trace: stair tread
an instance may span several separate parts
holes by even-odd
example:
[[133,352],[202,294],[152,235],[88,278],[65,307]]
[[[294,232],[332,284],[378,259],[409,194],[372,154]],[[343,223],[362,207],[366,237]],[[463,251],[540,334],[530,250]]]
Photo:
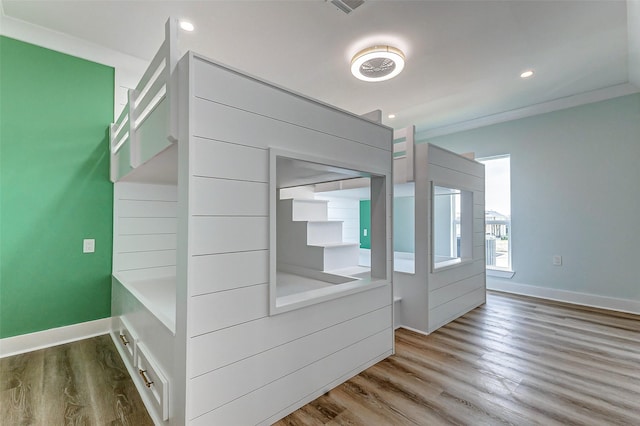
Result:
[[329,202],[328,200],[310,199],[297,199],[293,198],[295,199],[290,199],[294,202],[300,202],[319,203],[325,203],[325,204]]
[[309,244],[309,246],[314,247],[325,247],[323,248],[332,247],[342,247],[355,246],[359,247],[361,243],[353,242],[337,242],[335,243],[321,243]]
[[294,222],[298,222],[317,223],[342,223],[345,221],[341,220],[297,220]]

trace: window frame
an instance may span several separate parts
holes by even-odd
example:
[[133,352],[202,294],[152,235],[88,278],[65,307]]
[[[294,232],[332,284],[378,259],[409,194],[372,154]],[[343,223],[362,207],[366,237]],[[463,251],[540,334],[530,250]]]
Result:
[[[486,170],[486,162],[489,161],[507,158],[509,159],[509,207],[510,205],[509,219],[506,224],[508,228],[508,241],[509,241],[507,254],[508,258],[508,267],[501,267],[494,265],[487,265],[485,258],[486,273],[487,275],[501,278],[512,278],[515,273],[513,268],[512,241],[513,230],[511,208],[512,205],[511,200],[512,191],[511,178],[511,156],[510,152],[505,154],[502,154],[476,158],[476,160],[485,166],[485,219],[487,211],[486,196],[486,181],[487,177]],[[485,235],[486,233],[486,222],[485,224]]]

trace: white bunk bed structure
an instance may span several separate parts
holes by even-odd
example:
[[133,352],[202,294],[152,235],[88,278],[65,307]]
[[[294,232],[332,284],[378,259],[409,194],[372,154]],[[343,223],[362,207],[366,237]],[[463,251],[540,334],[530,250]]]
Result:
[[[137,87],[129,92],[129,103],[110,129],[111,179],[114,183],[114,237],[111,335],[156,425],[193,425],[270,424],[393,353],[393,317],[391,209],[392,195],[392,129],[334,108],[247,75],[192,52],[178,57],[176,22],[170,19],[166,26],[166,38]],[[371,199],[371,265],[364,269],[341,263],[342,251],[353,245],[338,238],[339,230],[320,210],[304,208],[311,202],[283,196],[304,187],[367,180]],[[310,249],[286,251],[292,234],[300,234]]]
[[[410,194],[415,197],[414,214],[414,238],[415,244],[413,253],[395,253],[394,286],[395,305],[394,314],[395,328],[402,327],[428,334],[486,302],[484,165],[464,156],[428,143],[415,143],[415,127],[394,131],[394,197]],[[437,200],[442,196],[447,199],[448,194],[441,194],[445,191],[459,193],[458,202]],[[439,240],[434,234],[440,230],[446,237]],[[447,218],[438,219],[444,213]]]

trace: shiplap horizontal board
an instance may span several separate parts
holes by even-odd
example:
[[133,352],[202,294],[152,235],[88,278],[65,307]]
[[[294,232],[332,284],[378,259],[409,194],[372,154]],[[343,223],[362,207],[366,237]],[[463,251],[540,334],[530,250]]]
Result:
[[[354,375],[367,366],[369,361],[391,353],[391,343],[393,338],[392,327],[385,330],[326,357],[304,368],[291,373],[248,394],[192,420],[191,424],[195,426],[202,425],[248,425],[258,424],[285,408],[291,405],[292,401],[296,401],[323,388],[328,384],[350,372]],[[354,370],[354,366],[361,367]]]
[[118,235],[131,235],[154,234],[175,234],[177,231],[177,223],[176,218],[118,218]]
[[191,218],[190,243],[192,255],[199,255],[268,249],[269,241],[268,242],[269,222],[268,217],[216,217],[200,216]]
[[264,149],[224,142],[210,139],[194,137],[192,144],[193,153],[190,168],[193,175],[200,176],[263,182],[268,182],[269,168],[268,151]]
[[452,300],[456,299],[464,295],[480,288],[484,289],[485,281],[485,277],[482,273],[459,281],[451,283],[434,291],[430,291],[429,296],[429,309],[433,309]]
[[283,418],[317,399],[327,393],[327,391],[336,387],[354,377],[393,354],[391,351],[390,351],[368,361],[355,369],[348,372],[312,393],[308,394],[294,403],[276,413],[270,417],[260,422],[258,426],[264,426],[273,425]]
[[[203,138],[259,148],[273,147],[305,153],[313,153],[315,157],[331,159],[353,163],[357,163],[359,159],[366,158],[369,166],[379,170],[387,170],[390,156],[390,152],[366,145],[350,143],[343,139],[259,115],[249,115],[244,111],[201,99],[196,99],[193,106],[194,124],[194,135]],[[215,121],[206,118],[216,117]],[[336,152],[341,153],[337,159]],[[224,127],[218,124],[224,122]]]
[[484,202],[480,203],[477,203],[476,196],[476,192],[474,192],[473,218],[476,219],[484,219],[485,217],[485,206]]
[[480,259],[484,260],[485,258],[485,245],[486,244],[482,243],[479,245],[475,246],[474,245],[472,249],[473,255],[472,255],[474,260],[480,260]]
[[409,161],[407,157],[404,157],[398,157],[394,158],[393,163],[393,178],[394,184],[398,184],[405,183],[411,180],[407,179]]
[[176,234],[148,234],[144,235],[122,235],[118,236],[118,253],[136,252],[145,251],[176,249]]
[[114,157],[114,159],[117,163],[117,167],[116,172],[117,173],[116,180],[122,177],[127,175],[132,169],[130,162],[131,155],[130,151],[131,141],[129,136],[118,152]]
[[125,282],[139,281],[144,280],[148,280],[157,278],[176,277],[176,265],[168,266],[131,270],[125,271],[119,271],[118,276]]
[[477,231],[473,233],[473,237],[472,246],[476,246],[485,244],[486,237],[486,233],[482,231]]
[[195,336],[215,331],[227,327],[261,318],[268,315],[268,284],[260,284],[258,285],[191,297],[189,309],[190,336]]
[[430,310],[429,317],[429,324],[430,332],[460,316],[472,309],[484,303],[486,299],[486,290],[484,287],[473,291]]
[[194,95],[200,97],[248,111],[319,131],[335,135],[386,150],[391,150],[392,140],[392,130],[375,124],[369,121],[325,105],[318,102],[239,74],[232,72],[203,60],[195,59],[194,64]]
[[191,351],[190,371],[192,376],[216,369],[245,358],[302,337],[322,329],[381,308],[391,304],[391,286],[385,286],[292,311],[246,323],[230,328],[192,338],[190,343]]
[[[473,193],[473,199],[474,205],[482,206],[483,211],[486,205],[485,200],[485,192],[483,187],[483,190],[474,190]],[[484,217],[484,211],[480,216]],[[475,213],[473,217],[476,217]]]
[[429,163],[457,171],[480,178],[484,181],[484,166],[480,163],[466,158],[456,154],[434,145],[429,145],[428,159]]
[[432,291],[455,282],[480,274],[484,273],[485,270],[484,259],[480,259],[473,262],[464,264],[457,267],[436,272],[429,275],[428,286],[430,291]]
[[429,164],[429,180],[433,180],[436,185],[471,191],[480,191],[484,190],[484,180],[449,169],[440,166]]
[[136,132],[136,137],[139,144],[139,159],[141,164],[146,162],[154,156],[169,146],[171,143],[168,139],[167,126],[166,122],[168,113],[168,102],[166,98],[160,102],[150,114],[145,117],[144,122],[140,124]]
[[[389,318],[391,314],[391,307],[387,307],[320,331],[256,355],[225,367],[192,379],[190,386],[192,396],[189,400],[191,417],[196,417],[270,383],[292,372],[303,368],[348,346],[389,328]],[[226,386],[219,386],[222,382]]]
[[399,152],[405,152],[407,147],[407,144],[406,139],[404,139],[399,142],[395,142],[395,140],[394,139],[393,147],[393,151],[394,153]]
[[115,262],[118,266],[118,271],[137,269],[141,269],[176,265],[176,250],[160,250],[156,251],[148,251],[124,253],[119,253],[115,255]]
[[268,270],[268,250],[263,250],[198,256],[192,257],[189,290],[191,296],[258,284],[267,283],[269,279]]
[[154,184],[177,185],[178,177],[178,149],[177,144],[169,144],[163,151],[159,153],[151,160],[146,163],[141,165],[135,169],[122,180],[128,182],[136,182]]
[[190,182],[191,188],[191,214],[195,215],[260,216],[267,216],[269,203],[268,196],[269,192],[267,183],[252,182],[233,180],[197,177],[193,177]]
[[119,182],[114,185],[115,191],[115,198],[123,200],[129,199],[134,200],[165,201],[177,201],[177,187],[174,185],[161,185],[124,182]]
[[126,199],[124,200],[119,200],[118,207],[118,217],[158,217],[175,218],[177,214],[177,203],[174,201],[159,201],[137,200]]

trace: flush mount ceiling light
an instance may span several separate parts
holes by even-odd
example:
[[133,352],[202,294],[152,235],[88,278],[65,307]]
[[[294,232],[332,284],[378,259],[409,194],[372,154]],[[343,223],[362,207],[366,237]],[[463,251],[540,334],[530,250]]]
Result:
[[357,53],[353,58],[351,62],[351,72],[357,78],[364,81],[375,82],[387,80],[396,76],[404,69],[405,59],[403,52],[396,48],[384,45],[386,46],[375,46],[367,48]]
[[181,29],[185,31],[190,32],[194,31],[194,26],[191,22],[183,20],[182,19],[179,23]]
[[534,75],[534,71],[532,70],[526,70],[520,74],[520,77],[524,79],[532,77]]

